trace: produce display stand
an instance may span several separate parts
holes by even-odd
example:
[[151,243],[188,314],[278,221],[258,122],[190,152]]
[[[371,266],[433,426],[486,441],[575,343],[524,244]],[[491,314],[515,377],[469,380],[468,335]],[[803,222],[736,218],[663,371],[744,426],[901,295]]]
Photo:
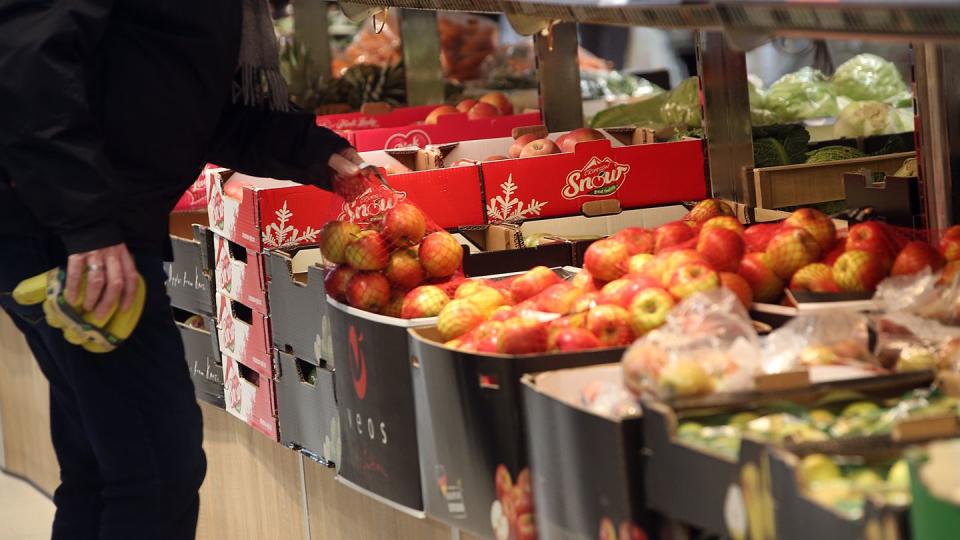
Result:
[[[270,253],[260,232],[264,221],[292,211],[301,229],[317,231],[333,215],[327,196],[300,185],[244,187],[243,203],[227,199],[222,186],[229,171],[212,173],[211,198],[219,197],[219,213],[212,204],[208,226],[224,240],[218,247],[201,222],[185,229],[175,247],[197,260],[189,294],[179,291],[178,308],[205,318],[206,331],[184,338],[198,350],[194,378],[214,385],[217,361],[237,380],[238,393],[248,386],[263,389],[243,397],[256,403],[233,403],[258,420],[264,436],[229,417],[231,395],[204,398],[205,443],[210,465],[203,493],[199,539],[266,538],[441,540],[476,538],[456,527],[459,516],[446,490],[435,496],[442,471],[417,463],[417,450],[433,452],[435,465],[464,456],[444,457],[441,434],[452,434],[460,445],[485,432],[473,425],[441,426],[443,418],[409,412],[392,426],[413,455],[383,457],[396,460],[395,473],[406,481],[400,494],[382,494],[358,481],[335,482],[329,467],[361,443],[372,445],[351,465],[357,478],[369,472],[367,459],[386,443],[379,419],[394,413],[385,402],[371,415],[359,398],[344,408],[344,392],[355,388],[360,376],[342,368],[363,365],[352,357],[347,328],[326,330],[331,310],[347,311],[337,304],[314,305],[324,295],[322,277],[314,268],[298,275],[284,252]],[[551,134],[581,127],[583,121],[576,22],[695,30],[704,132],[702,151],[705,184],[695,189],[749,209],[768,206],[755,177],[745,52],[776,36],[892,40],[912,43],[917,152],[922,174],[916,187],[920,208],[911,208],[913,224],[940,231],[956,221],[960,206],[960,6],[949,0],[728,1],[644,0],[355,0],[338,4],[350,17],[363,20],[388,8],[399,8],[409,106],[427,105],[444,101],[435,10],[500,13],[533,36],[539,82],[540,120]],[[500,457],[489,439],[473,445],[476,459],[459,477],[491,476],[493,466],[504,462],[515,476],[531,454],[559,469],[591,464],[590,446],[573,432],[553,432],[543,418],[583,427],[622,452],[604,473],[604,488],[616,499],[610,507],[566,509],[568,501],[549,496],[535,511],[542,519],[541,537],[561,538],[571,530],[592,539],[605,518],[645,524],[650,499],[644,500],[641,478],[616,478],[620,465],[638,475],[645,465],[635,450],[652,435],[636,417],[617,422],[564,407],[558,400],[539,392],[536,363],[502,367],[510,359],[478,357],[472,365],[458,365],[461,371],[487,365],[499,366],[506,398],[510,405],[512,446]],[[35,402],[45,383],[6,317],[0,316],[0,371],[13,374],[0,382],[6,467],[32,479],[50,492],[57,482],[47,434],[34,429],[47,423],[46,405]],[[481,407],[462,398],[466,391],[477,392],[476,373],[431,371],[447,359],[402,356],[386,378],[405,377],[413,363],[412,388],[403,388],[405,405],[437,401],[436,388],[426,389],[432,377],[449,381],[445,401],[463,407],[445,412],[480,418],[496,401]],[[466,223],[428,194],[448,180],[469,183],[500,167],[496,163],[445,172],[420,171],[398,177],[397,184],[444,227],[483,224],[483,190],[471,197],[473,223]],[[298,0],[294,26],[319,65],[330,66],[326,29],[327,1]],[[492,494],[480,489],[467,528],[485,538],[493,538],[482,511],[490,508]],[[534,488],[570,490],[592,479],[581,470],[550,481],[534,478]],[[270,303],[288,296],[287,332],[269,331]],[[603,352],[556,367],[570,368],[618,360]],[[214,276],[218,264],[240,289],[217,291]],[[357,436],[352,446],[325,444],[351,428]],[[393,347],[408,352],[407,329],[397,327]],[[663,414],[658,432],[664,445],[671,445],[668,414]],[[568,458],[555,459],[558,445],[577,451]],[[705,529],[724,516],[700,515]],[[434,508],[445,508],[451,515],[430,519]],[[324,433],[309,432],[318,421],[330,429]],[[730,482],[742,463],[729,463]],[[749,443],[740,458],[757,461],[750,451]],[[177,268],[175,275],[190,278],[190,269]],[[223,326],[218,339],[212,316]],[[306,408],[316,409],[312,417],[299,414]]]

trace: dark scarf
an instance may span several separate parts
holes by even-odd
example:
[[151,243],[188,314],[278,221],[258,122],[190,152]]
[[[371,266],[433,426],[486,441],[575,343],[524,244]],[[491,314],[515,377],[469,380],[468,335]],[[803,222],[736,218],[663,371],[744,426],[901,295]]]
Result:
[[280,72],[277,42],[270,10],[267,0],[243,0],[243,16],[238,71],[238,79],[233,96],[233,102],[249,106],[265,107],[271,110],[286,111],[290,108],[286,84]]

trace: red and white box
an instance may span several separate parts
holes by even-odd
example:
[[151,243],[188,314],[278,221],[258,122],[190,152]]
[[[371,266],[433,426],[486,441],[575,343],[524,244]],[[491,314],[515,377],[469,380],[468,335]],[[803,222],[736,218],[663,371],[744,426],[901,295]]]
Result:
[[438,117],[436,124],[416,124],[398,127],[378,128],[358,131],[340,132],[360,151],[366,151],[412,147],[423,147],[433,144],[445,144],[469,140],[486,139],[510,136],[515,128],[539,125],[542,121],[539,112],[510,115],[469,120],[466,114],[451,114]]
[[262,375],[239,361],[228,353],[223,355],[225,409],[230,413],[275,441],[279,440],[279,435],[275,393],[275,382],[270,378]]
[[[323,225],[333,219],[375,216],[388,210],[384,200],[371,193],[363,194],[347,205],[340,197],[317,188],[288,181],[252,177],[224,169],[211,169],[205,172],[209,175],[210,201],[208,208],[210,227],[214,232],[239,245],[256,252],[317,244]],[[407,199],[418,206],[440,227],[447,228],[483,223],[483,207],[478,168],[474,167],[456,168],[390,176],[389,180],[393,188],[403,194],[398,200]],[[237,190],[229,196],[223,191],[228,179],[237,179]]]
[[218,292],[216,298],[218,315],[217,320],[218,337],[221,352],[239,359],[244,364],[266,378],[273,379],[274,373],[269,317],[254,310]]
[[217,292],[243,304],[264,315],[269,315],[266,290],[266,276],[263,254],[244,247],[229,240],[225,237],[218,234],[214,234],[215,279]]
[[380,128],[399,127],[424,121],[427,117],[438,105],[428,105],[411,107],[391,108],[385,104],[380,104],[376,107],[372,107],[367,104],[358,112],[324,115],[317,115],[316,120],[317,125],[336,131],[353,131]]

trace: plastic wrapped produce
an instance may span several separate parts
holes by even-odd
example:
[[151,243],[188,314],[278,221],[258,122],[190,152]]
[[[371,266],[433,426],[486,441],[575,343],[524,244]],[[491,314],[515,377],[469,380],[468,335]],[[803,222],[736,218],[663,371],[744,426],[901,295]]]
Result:
[[691,77],[681,82],[677,87],[670,92],[660,109],[660,115],[664,124],[671,126],[680,126],[697,127],[702,124],[702,116],[699,92],[699,81],[697,77]]
[[832,82],[837,94],[844,96],[856,101],[874,101],[901,100],[905,92],[908,96],[907,87],[894,64],[874,54],[865,53],[856,56],[845,62],[838,67],[833,75]]
[[487,18],[465,13],[441,12],[438,16],[438,27],[441,49],[441,60],[446,78],[463,81],[481,78],[484,74],[481,68],[486,60],[496,49],[499,38],[499,31],[495,22]]
[[816,314],[800,315],[771,333],[763,339],[764,370],[768,373],[777,373],[815,367],[853,364],[860,365],[873,363],[868,344],[868,319],[862,314],[844,311],[836,311]]
[[838,111],[837,101],[832,87],[823,74],[818,70],[807,67],[796,72],[785,75],[771,85],[766,95],[765,106],[770,110],[782,121],[791,121],[804,119],[835,116]]
[[867,136],[902,133],[912,131],[913,127],[911,119],[906,119],[890,104],[878,101],[862,101],[850,103],[840,112],[834,125],[834,136],[838,138]]

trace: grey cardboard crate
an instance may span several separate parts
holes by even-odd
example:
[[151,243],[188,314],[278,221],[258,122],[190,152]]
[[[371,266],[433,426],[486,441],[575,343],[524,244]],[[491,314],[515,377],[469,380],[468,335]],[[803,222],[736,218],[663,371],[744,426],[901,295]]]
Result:
[[334,373],[322,365],[318,366],[279,350],[275,352],[278,371],[276,394],[281,443],[288,447],[299,451],[319,463],[332,467],[338,462],[340,453],[340,428],[334,384]]

